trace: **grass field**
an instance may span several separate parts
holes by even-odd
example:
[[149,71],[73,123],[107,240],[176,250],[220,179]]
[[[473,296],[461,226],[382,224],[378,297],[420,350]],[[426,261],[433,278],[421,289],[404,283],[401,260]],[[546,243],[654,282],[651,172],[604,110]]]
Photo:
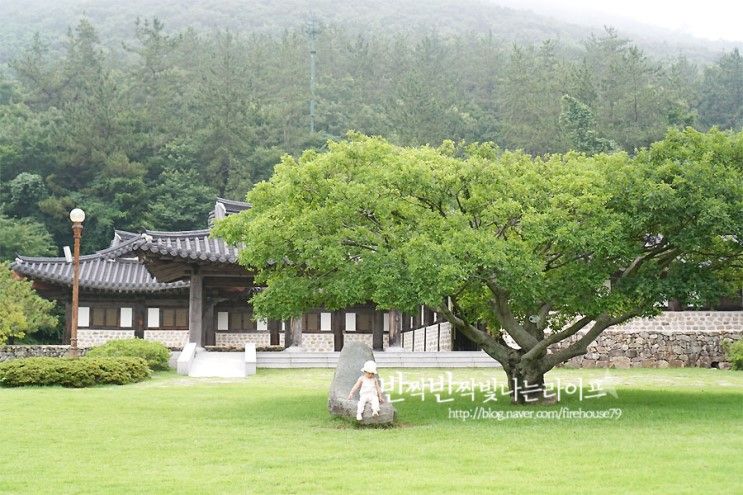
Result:
[[[743,373],[702,369],[630,370],[561,370],[551,373],[548,380],[569,383],[602,379],[606,390],[616,388],[616,395],[580,400],[574,395],[564,398],[559,405],[527,408],[511,406],[503,399],[485,404],[455,394],[455,402],[439,403],[432,397],[408,397],[396,404],[401,424],[390,429],[362,429],[327,415],[326,394],[333,370],[259,370],[258,375],[241,381],[195,380],[163,372],[144,384],[75,390],[57,388],[0,389],[0,493],[147,493],[210,494],[233,493],[282,494],[450,493],[607,494],[630,493],[685,494],[743,494]],[[622,409],[620,419],[451,419],[449,409],[469,410],[478,405],[498,411],[591,410]],[[455,370],[454,381],[474,379],[477,384],[498,375],[496,370]],[[442,370],[404,371],[408,380],[441,376]],[[383,379],[394,371],[382,370]]]

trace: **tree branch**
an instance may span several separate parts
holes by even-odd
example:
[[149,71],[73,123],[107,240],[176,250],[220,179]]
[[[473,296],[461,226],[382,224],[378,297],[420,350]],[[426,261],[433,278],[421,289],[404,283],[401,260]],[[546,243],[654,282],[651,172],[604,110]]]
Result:
[[593,317],[590,316],[586,316],[581,318],[566,328],[558,332],[554,332],[544,339],[523,355],[523,359],[528,360],[534,359],[546,351],[549,346],[565,339],[575,334],[591,322],[593,321]]
[[469,338],[474,342],[482,346],[485,351],[500,363],[505,368],[508,364],[508,348],[497,342],[494,337],[460,318],[451,311],[445,301],[436,309],[449,321],[449,322],[464,333]]
[[486,279],[485,283],[494,295],[491,301],[493,309],[498,317],[499,322],[507,332],[522,349],[530,349],[537,344],[538,340],[521,326],[516,320],[512,313],[507,299],[507,295],[505,291],[497,286],[492,280]]

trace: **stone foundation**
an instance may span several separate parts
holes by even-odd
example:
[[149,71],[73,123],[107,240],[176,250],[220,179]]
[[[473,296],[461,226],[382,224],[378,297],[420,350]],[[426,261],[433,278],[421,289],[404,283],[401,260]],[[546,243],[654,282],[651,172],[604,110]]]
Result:
[[726,368],[730,366],[722,346],[723,342],[743,339],[743,330],[731,331],[714,331],[708,330],[686,331],[628,331],[624,329],[608,329],[596,341],[589,345],[587,354],[571,359],[565,366],[593,368],[598,367],[628,368],[633,367],[659,368],[674,367],[715,367]]
[[[66,355],[70,347],[66,345],[9,345],[5,346],[0,346],[0,362],[7,360],[13,359],[33,357],[61,357]],[[87,349],[81,349],[79,353],[84,354]]]
[[144,330],[144,340],[154,341],[159,342],[170,348],[182,349],[189,341],[189,330]]
[[[351,342],[361,342],[373,348],[373,334],[355,333],[344,333],[344,344]],[[383,349],[387,349],[389,337],[386,332],[383,336]]]
[[426,327],[403,333],[402,342],[403,349],[414,352],[427,352],[452,351],[451,326],[449,322],[443,322]]
[[325,333],[302,333],[301,348],[310,352],[334,352],[334,334],[330,332]]
[[[215,345],[222,347],[244,347],[246,343],[254,343],[258,347],[266,347],[270,346],[270,333],[268,332],[245,333],[217,332],[215,338]],[[285,337],[283,333],[279,333],[279,345],[284,346],[284,341]],[[188,340],[188,335],[186,335],[186,340]]]
[[87,348],[97,346],[103,344],[108,341],[112,340],[131,339],[135,338],[134,331],[129,329],[121,330],[106,330],[84,329],[78,329],[78,348]]
[[636,318],[610,329],[614,331],[637,332],[648,331],[698,332],[743,331],[743,311],[681,311],[677,312],[669,311],[652,318]]
[[[588,354],[571,359],[566,365],[577,367],[615,367],[619,368],[640,367],[728,367],[729,363],[722,348],[722,343],[727,340],[734,341],[743,338],[743,311],[687,311],[683,312],[665,312],[653,318],[635,318],[625,323],[606,330],[588,348]],[[566,346],[585,332],[580,332],[575,338],[558,346],[552,346],[555,351]]]
[[[587,354],[570,360],[566,365],[577,367],[725,367],[730,366],[722,347],[724,342],[743,339],[743,311],[689,311],[685,312],[666,312],[655,318],[639,318],[605,331],[588,349]],[[452,351],[450,323],[440,323],[440,341],[438,324],[403,334],[403,349],[410,351],[423,352]],[[0,346],[0,360],[37,356],[62,357],[67,351],[69,346],[41,345]],[[134,330],[110,330],[78,329],[78,345],[82,349],[102,344],[109,340],[134,338]],[[259,347],[270,346],[269,332],[245,333],[216,333],[216,345],[224,347],[242,347],[249,342]],[[188,331],[145,330],[145,339],[159,341],[172,348],[182,348],[188,341]],[[311,352],[332,352],[334,348],[334,334],[328,333],[305,333],[302,337],[302,347]],[[345,343],[359,341],[372,347],[373,334],[348,332],[343,335]],[[280,333],[280,345],[285,346],[284,334]],[[384,349],[388,347],[388,335],[384,335]],[[553,352],[570,343],[552,347]]]

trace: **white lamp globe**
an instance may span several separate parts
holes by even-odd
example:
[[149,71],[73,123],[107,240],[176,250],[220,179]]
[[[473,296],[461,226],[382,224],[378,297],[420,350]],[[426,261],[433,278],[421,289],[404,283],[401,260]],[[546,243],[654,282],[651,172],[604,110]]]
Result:
[[85,219],[85,213],[82,209],[76,208],[70,212],[70,220],[74,223],[82,223]]

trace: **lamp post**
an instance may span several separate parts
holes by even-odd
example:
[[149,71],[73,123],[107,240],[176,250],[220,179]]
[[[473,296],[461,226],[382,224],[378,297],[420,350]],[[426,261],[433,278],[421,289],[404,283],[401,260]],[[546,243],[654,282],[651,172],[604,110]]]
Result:
[[72,293],[72,307],[70,337],[70,357],[79,357],[79,352],[77,342],[79,294],[80,251],[80,243],[83,227],[82,223],[85,219],[85,214],[82,209],[76,208],[70,212],[70,219],[72,223],[73,239],[74,239],[73,256]]

